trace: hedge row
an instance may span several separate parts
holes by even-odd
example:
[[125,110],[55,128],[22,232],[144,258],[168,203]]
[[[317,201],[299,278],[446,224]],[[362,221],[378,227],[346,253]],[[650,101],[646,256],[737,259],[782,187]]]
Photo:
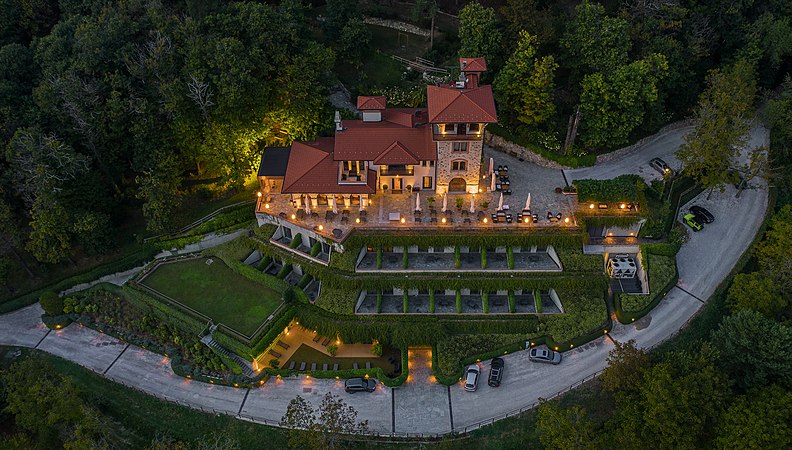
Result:
[[4,314],[37,302],[41,294],[48,291],[58,292],[72,287],[76,285],[93,281],[103,276],[127,270],[141,265],[153,259],[157,252],[156,248],[150,245],[146,245],[141,248],[121,258],[102,264],[84,272],[55,281],[47,285],[12,298],[7,299],[0,301],[0,314]]
[[587,179],[574,180],[573,184],[577,189],[577,194],[579,202],[595,202],[616,203],[625,202],[634,203],[642,201],[642,192],[646,184],[640,176],[632,174],[625,174],[612,179],[601,180]]

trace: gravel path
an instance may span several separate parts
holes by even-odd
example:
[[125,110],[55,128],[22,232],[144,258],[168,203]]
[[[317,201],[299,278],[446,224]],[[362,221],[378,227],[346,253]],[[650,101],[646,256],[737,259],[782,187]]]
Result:
[[[153,395],[196,408],[275,425],[281,418],[290,399],[301,394],[316,404],[325,392],[336,392],[358,411],[361,418],[371,421],[371,431],[382,434],[394,433],[414,435],[468,431],[492,420],[534,405],[541,398],[549,398],[595,375],[605,367],[608,353],[616,341],[635,340],[640,347],[650,348],[672,336],[690,320],[728,274],[752,241],[763,219],[767,204],[767,186],[762,182],[754,182],[755,186],[736,199],[733,186],[707,200],[706,193],[691,202],[705,205],[716,217],[716,221],[691,236],[678,255],[680,282],[648,316],[631,325],[616,325],[610,334],[581,347],[565,352],[563,362],[558,366],[529,363],[526,351],[503,356],[507,363],[501,388],[489,388],[485,381],[489,368],[487,362],[481,363],[483,380],[477,392],[465,392],[459,383],[448,388],[437,384],[431,376],[426,355],[410,353],[411,376],[404,386],[392,389],[379,386],[374,394],[347,395],[343,391],[343,384],[337,381],[296,377],[285,380],[274,379],[249,391],[194,382],[174,375],[170,369],[168,358],[131,346],[125,347],[115,340],[92,330],[73,324],[62,330],[49,332],[40,321],[41,308],[34,305],[0,317],[0,344],[37,347],[76,362],[108,377]],[[632,171],[654,156],[661,156],[674,166],[675,160],[669,157],[681,141],[683,131],[676,130],[654,139],[640,152],[610,164],[566,172],[568,176],[579,178],[594,177],[610,177]],[[751,145],[767,142],[767,131],[758,127],[752,134]]]

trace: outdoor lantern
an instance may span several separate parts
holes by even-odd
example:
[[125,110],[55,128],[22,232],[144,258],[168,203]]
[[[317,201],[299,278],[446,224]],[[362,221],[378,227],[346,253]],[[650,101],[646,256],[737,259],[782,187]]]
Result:
[[265,209],[269,209],[270,207],[269,203],[266,203],[265,205]]
[[258,191],[260,192],[257,192],[257,196],[260,197],[262,197],[262,192]]
[[296,215],[295,214],[291,214],[291,219],[294,220],[296,219]]
[[592,202],[589,206],[589,209],[594,209],[595,206]]
[[355,221],[356,223],[360,223],[360,218],[356,218]]
[[403,216],[400,220],[400,221],[402,224],[406,222],[406,220]]
[[486,218],[483,218],[483,223],[487,224],[486,223],[488,222],[488,218],[484,217]]
[[444,216],[441,220],[441,222],[445,224],[446,223],[446,219]]
[[626,208],[626,204],[625,203],[621,203],[623,204],[620,204],[620,209],[624,209]]
[[321,231],[322,231],[324,227],[322,226],[324,225],[320,224],[318,226],[318,230]]
[[564,217],[564,222],[567,223],[569,223],[569,219],[567,216],[565,219]]

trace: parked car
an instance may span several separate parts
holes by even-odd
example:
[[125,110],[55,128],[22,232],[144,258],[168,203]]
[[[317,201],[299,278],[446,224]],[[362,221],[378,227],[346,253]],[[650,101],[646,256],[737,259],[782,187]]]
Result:
[[529,352],[529,360],[535,362],[549,363],[556,365],[561,363],[562,357],[561,353],[553,351],[548,349],[532,348]]
[[352,394],[356,392],[373,392],[376,388],[376,380],[369,378],[354,378],[345,380],[345,392]]
[[465,383],[464,388],[466,391],[473,392],[477,390],[478,382],[481,372],[480,368],[476,365],[470,365],[466,370],[464,379]]
[[491,362],[489,378],[488,379],[488,385],[492,387],[499,387],[502,380],[505,363],[502,358],[494,358]]
[[689,226],[695,231],[700,231],[703,227],[696,219],[695,215],[691,213],[687,214],[683,217],[684,222]]
[[664,176],[672,176],[673,172],[669,165],[666,162],[659,158],[654,158],[650,160],[650,166]]
[[714,222],[715,219],[713,214],[706,209],[698,205],[694,205],[689,208],[689,212],[695,216],[696,221],[700,223],[707,224]]

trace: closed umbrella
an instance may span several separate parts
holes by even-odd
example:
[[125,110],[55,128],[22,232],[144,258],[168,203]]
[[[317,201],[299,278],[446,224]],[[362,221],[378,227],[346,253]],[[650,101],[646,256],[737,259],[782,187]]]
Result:
[[305,202],[305,212],[306,214],[310,214],[311,213],[310,206],[310,199],[308,195],[306,195]]
[[360,212],[364,211],[364,207],[362,195],[359,195],[359,210]]
[[526,202],[524,210],[530,210],[531,200],[531,195],[532,194],[528,193]]
[[503,209],[503,201],[504,199],[502,191],[499,198],[498,206],[497,210],[500,211],[504,210]]
[[336,197],[333,194],[332,199],[332,210],[333,214],[338,214]]
[[442,212],[446,212],[447,210],[447,194],[448,193],[444,194],[442,210]]
[[491,180],[490,191],[493,192],[495,191],[495,183],[496,185],[495,172],[491,173]]
[[416,201],[415,210],[417,211],[421,211],[420,200],[420,193],[418,192],[416,192]]
[[475,211],[475,194],[472,194],[471,199],[470,209],[470,213],[474,213]]
[[489,161],[489,168],[488,173],[490,174],[494,173],[494,162],[493,158],[490,158]]

